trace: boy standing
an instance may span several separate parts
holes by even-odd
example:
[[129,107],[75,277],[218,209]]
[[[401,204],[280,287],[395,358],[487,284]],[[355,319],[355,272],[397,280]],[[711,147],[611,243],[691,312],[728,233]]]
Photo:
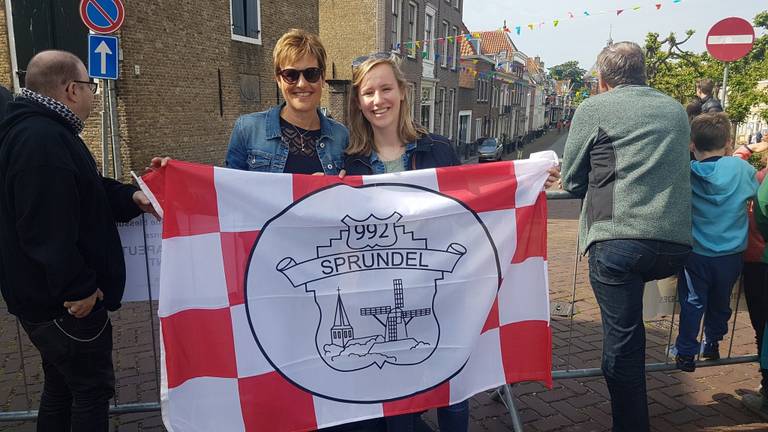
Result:
[[740,273],[742,266],[742,254],[747,244],[747,203],[755,194],[758,186],[755,176],[756,169],[740,158],[725,156],[730,144],[730,121],[724,113],[706,113],[696,117],[691,124],[691,148],[696,160],[691,162],[693,250],[678,281],[678,298],[681,306],[679,334],[676,343],[677,353],[676,366],[687,373],[695,370],[694,356],[699,352],[697,337],[702,317],[706,312],[704,359],[719,359],[719,342],[726,333],[731,311],[729,303],[732,288]]

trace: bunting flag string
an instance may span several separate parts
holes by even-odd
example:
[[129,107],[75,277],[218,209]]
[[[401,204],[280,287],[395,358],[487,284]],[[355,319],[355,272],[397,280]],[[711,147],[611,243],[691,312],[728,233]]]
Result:
[[[409,41],[392,44],[391,50],[414,57],[418,55],[424,59],[428,59],[432,50],[437,51],[440,47],[444,47],[446,43],[453,44],[453,43],[460,44],[463,40],[470,41],[482,39],[482,32],[471,32],[469,33],[431,39]],[[629,8],[595,11],[584,10],[581,15],[575,15],[572,11],[567,12],[569,19],[592,17],[607,14],[618,16],[629,10],[636,12],[644,8],[643,5],[638,4]],[[548,21],[542,21],[535,23],[513,25],[514,33],[519,36],[525,27],[530,31],[539,30],[545,27],[547,23],[551,23],[552,28],[556,28],[564,21],[558,17]],[[661,11],[663,4],[658,0],[654,0],[651,4],[656,11]],[[512,29],[505,24],[495,31],[504,33],[512,33]],[[433,53],[436,61],[444,56],[437,52]],[[680,4],[684,0],[671,0],[670,3],[675,4]],[[448,55],[447,59],[450,63],[454,56]]]
[[[567,12],[568,19],[593,17],[601,15],[613,15],[617,16],[621,15],[628,10],[637,11],[644,9],[650,9],[651,6],[658,11],[662,9],[663,3],[658,0],[653,0],[647,7],[640,4],[636,4],[629,8],[596,11],[584,10],[579,14],[572,11]],[[523,25],[516,24],[512,26],[515,30],[515,35],[521,35],[521,31],[524,27],[531,31],[541,29],[549,23],[555,28],[564,21],[560,18],[554,18],[547,21],[542,21],[538,23],[530,23]],[[666,3],[671,3],[676,5],[683,2],[683,0],[671,0]],[[508,33],[512,33],[505,23],[501,30]]]

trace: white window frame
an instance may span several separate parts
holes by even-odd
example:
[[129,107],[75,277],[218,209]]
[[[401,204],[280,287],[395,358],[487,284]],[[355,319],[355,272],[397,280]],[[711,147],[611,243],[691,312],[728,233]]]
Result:
[[[423,60],[429,63],[434,63],[434,55],[435,51],[434,47],[435,25],[436,11],[431,5],[426,5],[425,8],[424,40],[427,50],[427,58]],[[431,18],[431,20],[427,18]]]
[[483,135],[483,117],[479,117],[475,119],[475,139],[480,139]]
[[447,59],[449,51],[448,48],[448,39],[450,30],[450,26],[447,21],[443,20],[442,22],[443,30],[443,34],[440,36],[443,38],[442,51],[441,56],[442,56],[440,64],[445,69],[448,65]]
[[455,97],[456,91],[453,87],[448,90],[449,105],[448,103],[448,120],[446,124],[448,125],[447,138],[452,139],[453,137],[452,132],[453,116],[455,108]]
[[440,127],[437,134],[443,135],[444,133],[446,122],[445,124],[446,104],[446,88],[441,86],[438,90],[438,96],[440,103]]
[[231,39],[237,41],[259,45],[263,44],[261,36],[263,34],[261,18],[261,8],[262,2],[261,0],[257,0],[258,6],[256,13],[256,18],[259,31],[259,37],[255,38],[242,35],[234,34],[234,21],[233,8],[232,1],[239,1],[244,2],[247,0],[230,0],[230,27]]
[[392,0],[392,5],[393,25],[395,28],[393,32],[393,39],[392,43],[394,51],[398,51],[396,47],[398,44],[402,44],[402,36],[403,12],[402,10],[403,0]]
[[[430,133],[434,133],[434,107],[435,109],[434,99],[436,90],[436,86],[427,82],[423,81],[421,83],[419,108],[419,121],[422,117],[422,111],[424,107],[429,107],[429,124],[427,125],[422,124],[422,126],[425,126]],[[422,98],[427,90],[428,97],[426,100]]]
[[457,66],[458,60],[459,50],[458,48],[459,44],[457,40],[458,32],[458,28],[454,26],[453,29],[453,43],[452,41],[453,55],[451,69],[455,71],[457,70]]
[[409,41],[413,44],[407,51],[407,56],[411,58],[415,58],[416,54],[419,50],[415,45],[415,41],[417,40],[417,32],[419,11],[419,7],[417,3],[413,2],[409,2],[409,11],[408,9],[409,17],[409,29],[408,33]]

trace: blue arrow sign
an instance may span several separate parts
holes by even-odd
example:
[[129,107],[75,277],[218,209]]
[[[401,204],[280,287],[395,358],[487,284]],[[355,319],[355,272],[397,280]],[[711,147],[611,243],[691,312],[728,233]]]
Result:
[[90,77],[95,78],[116,80],[118,76],[119,44],[118,38],[114,36],[110,36],[90,34],[88,38],[89,55],[88,62],[88,72]]

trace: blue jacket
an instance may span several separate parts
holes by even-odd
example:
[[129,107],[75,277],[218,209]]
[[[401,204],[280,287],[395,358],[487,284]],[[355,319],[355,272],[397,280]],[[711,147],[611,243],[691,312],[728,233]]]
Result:
[[[288,156],[289,149],[282,139],[280,123],[280,112],[285,103],[265,111],[253,113],[240,116],[234,125],[229,144],[226,157],[226,166],[235,169],[276,173],[283,173]],[[319,158],[325,174],[337,174],[342,167],[344,151],[348,145],[349,137],[348,130],[341,124],[324,116],[318,109],[318,115],[320,119],[320,137],[316,145],[316,152]]]
[[[406,145],[406,150],[403,156],[406,170],[434,168],[459,165],[461,164],[449,140],[442,136],[434,134],[428,134]],[[385,172],[384,164],[379,159],[376,153],[372,152],[370,156],[362,155],[347,155],[344,165],[348,175],[365,175],[380,174]]]
[[746,249],[748,228],[747,209],[748,200],[755,196],[758,186],[755,176],[756,171],[748,162],[736,157],[722,157],[716,160],[704,161],[691,161],[692,211],[693,239],[694,239],[693,252],[706,256],[722,256],[741,252]]

